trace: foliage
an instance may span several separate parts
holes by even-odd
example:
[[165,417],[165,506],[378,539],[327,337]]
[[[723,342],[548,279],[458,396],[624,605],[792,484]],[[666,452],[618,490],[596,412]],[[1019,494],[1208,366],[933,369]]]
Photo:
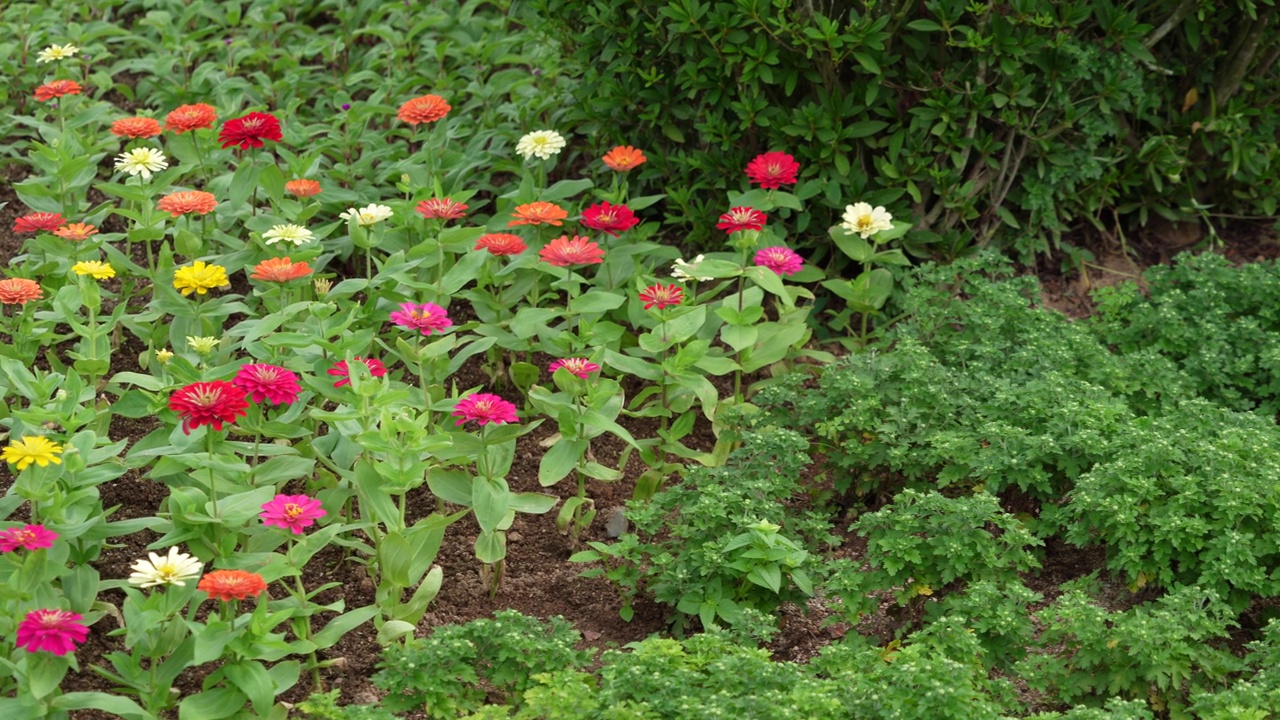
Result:
[[1272,619],[1263,630],[1262,638],[1250,644],[1243,671],[1230,685],[1193,694],[1190,710],[1195,716],[1204,720],[1269,720],[1274,717],[1275,709],[1280,707],[1280,624],[1280,620]]

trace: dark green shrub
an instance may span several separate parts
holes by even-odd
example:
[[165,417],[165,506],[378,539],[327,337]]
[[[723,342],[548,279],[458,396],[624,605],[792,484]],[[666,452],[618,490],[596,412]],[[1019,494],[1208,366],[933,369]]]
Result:
[[1042,596],[1026,587],[1018,578],[1001,581],[986,579],[971,582],[962,591],[948,594],[938,602],[925,605],[926,617],[931,621],[950,616],[963,622],[983,647],[985,661],[990,665],[1004,669],[1024,657],[1036,631],[1029,610],[1031,605],[1042,600]]
[[1195,716],[1204,720],[1274,720],[1280,710],[1280,621],[1272,620],[1264,630],[1263,638],[1249,645],[1250,654],[1246,656],[1246,668],[1239,678],[1227,687],[1213,692],[1205,692],[1194,696],[1190,710]]

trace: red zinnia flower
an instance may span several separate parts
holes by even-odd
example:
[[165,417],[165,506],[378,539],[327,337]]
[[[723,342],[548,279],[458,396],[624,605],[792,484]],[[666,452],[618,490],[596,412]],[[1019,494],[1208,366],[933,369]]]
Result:
[[317,519],[328,514],[321,507],[321,502],[306,495],[291,495],[277,494],[272,500],[262,505],[260,517],[265,525],[278,527],[291,530],[293,534],[303,534],[305,528],[314,524]]
[[75,651],[75,645],[84,643],[89,633],[88,627],[79,622],[83,617],[79,614],[59,609],[40,609],[29,612],[18,626],[16,634],[16,645],[32,653],[44,650],[58,656],[62,656]]
[[441,96],[429,94],[409,100],[402,104],[397,113],[399,119],[411,125],[434,122],[444,118],[452,108]]
[[527,249],[527,245],[519,236],[503,233],[485,234],[479,238],[474,249],[479,250],[484,249],[496,256],[508,256],[520,254]]
[[767,217],[764,213],[749,207],[737,207],[720,216],[717,228],[730,233],[745,230],[762,230],[767,221]]
[[516,219],[509,222],[507,227],[512,227],[520,225],[539,225],[543,224],[558,226],[562,225],[561,221],[567,217],[567,211],[553,203],[540,201],[517,206],[513,214]]
[[542,260],[553,266],[564,267],[579,264],[599,264],[603,262],[604,251],[595,243],[582,236],[575,236],[571,239],[567,236],[561,236],[542,248],[539,254]]
[[625,231],[639,223],[639,220],[631,210],[625,205],[613,205],[605,201],[589,207],[583,211],[581,222],[586,227],[602,231],[616,237],[621,232]]
[[802,269],[803,261],[800,256],[788,248],[781,246],[763,248],[758,251],[754,258],[756,265],[767,268],[782,276],[795,274]]
[[222,431],[224,423],[234,423],[238,417],[245,416],[249,404],[246,400],[244,392],[230,382],[217,380],[213,381],[193,383],[177,390],[171,396],[169,405],[182,419],[182,427],[184,434],[190,434],[191,430],[210,424],[215,431]]
[[607,166],[616,171],[624,173],[648,160],[642,152],[631,146],[617,146],[608,152],[602,159]]
[[316,181],[308,179],[296,179],[286,183],[284,187],[286,191],[298,197],[310,197],[320,193],[321,188],[320,184]]
[[648,310],[655,306],[660,310],[664,309],[669,306],[679,306],[683,300],[683,290],[676,284],[663,285],[658,283],[645,289],[639,293],[639,297],[643,303],[643,309]]
[[279,258],[272,258],[258,263],[254,268],[250,278],[256,280],[282,283],[301,278],[311,274],[312,269],[307,262],[292,262],[289,256]]
[[216,120],[217,116],[215,108],[207,104],[198,103],[194,104],[183,105],[170,112],[166,117],[165,128],[177,134],[211,127]]
[[16,218],[13,228],[14,233],[32,233],[40,231],[53,232],[65,225],[67,221],[59,213],[35,212]]
[[253,112],[225,123],[217,139],[224,149],[238,144],[242,150],[264,147],[264,139],[276,142],[283,140],[279,120],[271,114],[259,112]]
[[416,208],[417,212],[425,218],[430,219],[456,220],[464,218],[468,205],[455,202],[448,198],[433,198],[419,203]]
[[162,134],[162,129],[158,121],[152,118],[142,117],[133,117],[115,121],[109,131],[116,136],[132,138],[144,138],[156,136]]
[[166,195],[157,202],[156,208],[161,211],[170,213],[172,217],[178,217],[185,214],[192,213],[204,215],[214,210],[218,202],[212,193],[200,191],[180,191]]
[[591,362],[584,358],[568,358],[554,361],[549,365],[549,371],[554,374],[559,369],[563,368],[575,375],[583,379],[587,379],[591,373],[599,371],[601,369],[599,365]]
[[427,303],[419,305],[412,303],[402,303],[399,311],[395,311],[390,314],[390,320],[397,325],[406,328],[419,330],[426,337],[434,332],[441,332],[453,325],[445,309],[433,303]]
[[64,239],[75,241],[82,241],[93,235],[97,234],[98,230],[94,225],[82,223],[71,223],[53,231],[53,234]]
[[55,532],[49,530],[40,524],[11,528],[0,532],[0,552],[12,552],[20,547],[27,550],[33,550],[50,548],[58,536]]
[[[343,378],[334,384],[335,388],[350,384],[348,363],[345,361],[340,361],[327,371],[328,375]],[[362,362],[367,366],[372,377],[382,377],[386,375],[387,371],[384,364],[379,360],[372,358],[365,358],[357,356],[353,358],[353,362]]]
[[282,367],[268,364],[246,364],[239,369],[232,381],[233,385],[246,393],[253,402],[261,404],[264,399],[274,405],[291,404],[297,400],[301,389],[296,374]]
[[212,598],[224,601],[241,600],[251,596],[255,597],[267,589],[267,584],[261,575],[239,570],[217,570],[205,574],[197,585],[197,589],[205,592]]
[[35,99],[43,102],[67,95],[81,94],[82,88],[77,82],[65,79],[61,79],[39,86],[35,92]]
[[800,167],[792,155],[780,152],[766,152],[753,159],[747,166],[745,171],[750,181],[759,185],[765,189],[776,189],[785,184],[793,184],[797,182],[797,174]]
[[22,304],[42,297],[42,290],[38,283],[32,280],[23,278],[7,278],[0,281],[0,304]]
[[454,425],[460,426],[469,421],[476,421],[482,426],[489,423],[498,424],[504,424],[518,421],[515,405],[494,394],[482,393],[475,393],[464,398],[457,403],[452,415],[460,418]]

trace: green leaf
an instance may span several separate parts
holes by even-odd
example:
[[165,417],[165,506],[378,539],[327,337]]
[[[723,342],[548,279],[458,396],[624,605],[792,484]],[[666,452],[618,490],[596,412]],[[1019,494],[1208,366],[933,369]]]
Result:
[[212,690],[186,696],[179,705],[179,720],[219,720],[233,716],[243,710],[249,698],[234,688],[216,688]]
[[626,295],[602,290],[591,290],[572,300],[568,306],[568,311],[573,314],[602,313],[618,308],[626,301]]
[[56,691],[69,668],[69,659],[44,652],[26,653],[27,667],[27,690],[33,698],[38,699],[46,698]]
[[725,325],[721,328],[720,335],[721,339],[735,351],[739,352],[755,344],[759,334],[758,330],[755,326]]
[[588,441],[579,439],[575,440],[560,439],[543,456],[539,464],[538,479],[541,486],[548,487],[557,483],[572,472],[582,459],[588,447]]
[[236,687],[248,697],[255,711],[261,716],[266,714],[274,703],[274,685],[264,666],[260,662],[249,660],[233,663],[224,663],[222,669],[230,683]]
[[379,610],[378,605],[369,605],[349,611],[330,620],[323,629],[313,635],[312,640],[316,645],[318,649],[325,649],[337,643],[345,635],[352,630],[368,621],[378,614]]
[[92,709],[110,713],[129,720],[155,720],[155,716],[145,710],[132,700],[121,696],[100,692],[72,692],[55,698],[51,704],[53,708],[63,710],[71,710]]
[[496,563],[505,558],[506,552],[506,542],[505,533],[498,531],[491,532],[483,531],[478,535],[475,545],[475,555],[482,562],[491,564]]
[[506,514],[510,504],[510,492],[506,481],[500,478],[490,479],[476,477],[473,482],[472,498],[473,504],[473,511],[482,531],[493,531],[499,526]]
[[427,477],[427,484],[432,493],[447,502],[466,507],[470,507],[472,503],[472,477],[466,471],[456,468],[450,469],[432,468]]

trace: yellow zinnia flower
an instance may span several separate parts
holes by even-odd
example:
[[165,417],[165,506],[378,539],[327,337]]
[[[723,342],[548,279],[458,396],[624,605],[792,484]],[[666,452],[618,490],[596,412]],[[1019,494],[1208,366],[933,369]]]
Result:
[[110,264],[100,261],[81,261],[72,266],[71,270],[76,274],[82,276],[89,275],[98,280],[103,280],[115,277],[115,272]]
[[184,266],[177,269],[174,276],[174,287],[180,291],[185,296],[190,295],[193,291],[201,295],[205,294],[211,289],[229,285],[229,281],[224,267],[217,265],[211,265],[201,261],[194,261],[191,266]]
[[0,453],[0,458],[10,463],[16,464],[19,471],[25,470],[30,464],[35,463],[41,467],[46,467],[49,463],[61,464],[61,460],[57,455],[63,451],[62,446],[56,444],[42,436],[26,436],[14,441]]

